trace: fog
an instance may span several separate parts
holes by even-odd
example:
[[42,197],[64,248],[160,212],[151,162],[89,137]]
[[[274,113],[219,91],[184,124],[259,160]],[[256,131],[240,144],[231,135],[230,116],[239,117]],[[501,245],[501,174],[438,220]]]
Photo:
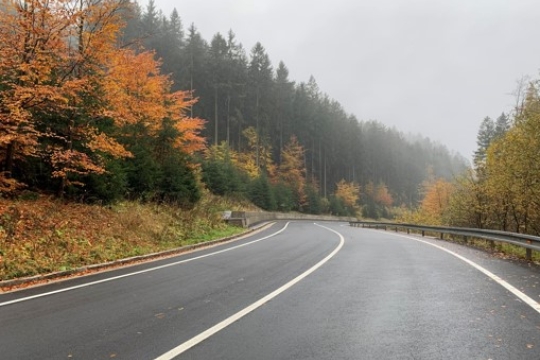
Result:
[[175,6],[186,28],[193,22],[208,42],[217,31],[226,34],[231,28],[248,52],[258,40],[263,43],[275,67],[282,59],[290,70],[291,78],[298,82],[307,81],[312,74],[322,91],[340,102],[348,112],[355,114],[359,120],[376,120],[405,132],[419,133],[439,142],[469,158],[476,147],[476,136],[480,123],[485,116],[496,118],[502,111],[511,112],[515,100],[513,94],[518,80],[527,75],[536,78],[540,62],[539,23],[540,2],[529,0],[376,0],[369,1],[347,0],[324,1],[290,0],[208,0],[202,1],[156,0],[156,6],[168,16]]

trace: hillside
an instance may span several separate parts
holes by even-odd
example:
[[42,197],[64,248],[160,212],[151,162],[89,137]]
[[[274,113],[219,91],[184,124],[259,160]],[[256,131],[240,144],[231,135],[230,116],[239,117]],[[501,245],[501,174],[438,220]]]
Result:
[[122,202],[112,206],[88,205],[62,201],[43,196],[24,200],[13,201],[0,198],[0,280],[65,270],[170,249],[239,233],[243,229],[227,226],[221,219],[220,209],[235,209],[238,205],[206,195],[192,211],[184,211],[168,205],[143,204],[135,202]]

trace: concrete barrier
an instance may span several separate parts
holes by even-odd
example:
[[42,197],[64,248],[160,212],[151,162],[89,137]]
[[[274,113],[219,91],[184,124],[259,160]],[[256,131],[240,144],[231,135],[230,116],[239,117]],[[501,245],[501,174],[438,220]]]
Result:
[[340,217],[328,215],[318,215],[298,213],[267,212],[245,211],[233,211],[230,217],[227,221],[234,225],[245,227],[249,227],[255,224],[266,221],[285,220],[302,220],[325,221],[343,221],[347,222],[352,221],[357,221],[357,219],[352,217]]

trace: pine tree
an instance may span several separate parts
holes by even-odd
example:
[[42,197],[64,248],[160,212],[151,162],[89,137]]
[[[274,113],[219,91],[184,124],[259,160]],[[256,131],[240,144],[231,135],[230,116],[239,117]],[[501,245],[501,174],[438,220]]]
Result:
[[486,116],[482,122],[479,129],[477,137],[477,149],[474,154],[474,163],[476,168],[481,168],[484,162],[485,162],[487,151],[495,135],[495,125],[492,119]]
[[276,127],[274,141],[278,140],[275,147],[279,155],[277,160],[278,164],[281,164],[281,153],[284,146],[284,139],[290,137],[291,127],[290,121],[292,114],[292,105],[294,97],[294,83],[288,79],[289,71],[283,62],[281,60],[276,71],[275,84],[275,90],[274,94],[275,98],[276,119],[275,126]]
[[261,164],[260,151],[261,144],[259,140],[267,135],[270,110],[270,101],[269,97],[272,85],[272,67],[268,56],[263,46],[258,42],[252,49],[248,73],[249,79],[249,89],[248,93],[250,106],[249,107],[250,111],[248,114],[250,123],[254,126],[257,133],[259,141],[256,146],[257,150],[256,164],[258,168]]
[[494,130],[494,136],[495,138],[499,138],[503,136],[509,130],[510,126],[510,121],[507,115],[503,112],[496,120]]
[[183,61],[183,66],[186,70],[182,84],[183,88],[188,90],[192,93],[192,97],[200,100],[190,109],[190,117],[199,117],[203,119],[212,119],[212,108],[213,103],[212,98],[213,91],[211,89],[210,81],[208,73],[208,45],[196,28],[193,23],[188,30],[188,34],[186,38],[186,42]]
[[214,131],[210,139],[213,139],[213,144],[218,144],[220,136],[220,122],[223,122],[223,118],[225,117],[226,103],[225,89],[228,84],[227,79],[228,64],[227,61],[229,51],[227,42],[223,36],[218,32],[212,39],[209,50],[209,65],[211,84],[213,91],[213,100],[214,110],[213,115]]

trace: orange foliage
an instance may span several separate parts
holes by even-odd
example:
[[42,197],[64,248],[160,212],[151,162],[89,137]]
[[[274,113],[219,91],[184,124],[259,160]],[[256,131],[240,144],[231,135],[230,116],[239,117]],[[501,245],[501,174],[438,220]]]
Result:
[[[126,124],[143,123],[152,135],[160,129],[163,119],[169,118],[180,133],[175,144],[176,148],[190,154],[204,148],[205,143],[200,134],[204,124],[203,120],[186,118],[185,111],[193,102],[186,92],[171,93],[171,80],[160,72],[159,65],[151,52],[136,53],[131,50],[117,48],[117,37],[123,25],[122,12],[130,3],[116,0],[82,1],[73,2],[60,0],[0,0],[0,190],[7,192],[20,186],[10,177],[14,161],[39,154],[53,166],[53,176],[68,180],[70,174],[104,173],[101,157],[104,153],[114,157],[131,156],[115,139],[100,132],[94,127],[95,121],[107,116],[113,119],[118,127]],[[49,138],[52,145],[40,146],[39,140]]]
[[[119,10],[127,3],[110,0],[103,0],[96,2],[79,2],[36,0],[29,1],[3,0],[0,5],[0,83],[0,163],[7,171],[0,173],[0,182],[6,183],[14,160],[37,154],[48,157],[55,170],[55,176],[65,178],[70,173],[103,172],[99,162],[73,149],[72,140],[85,140],[97,132],[87,124],[79,124],[74,120],[83,113],[88,118],[99,116],[100,109],[94,105],[84,105],[80,99],[81,94],[96,96],[95,87],[103,73],[103,61],[114,51],[116,37],[122,25]],[[82,141],[83,146],[91,142],[91,150],[97,150],[117,156],[126,155],[118,143],[102,135],[94,141]],[[62,123],[66,131],[60,132],[54,130],[39,114],[55,114],[55,121]],[[39,137],[47,137],[62,145],[38,149]]]
[[343,179],[337,183],[337,190],[336,188],[335,196],[341,199],[345,205],[351,208],[357,208],[357,203],[360,197],[360,186],[352,182],[348,182]]
[[115,52],[108,60],[107,64],[108,68],[107,77],[104,84],[106,99],[109,105],[106,114],[115,120],[118,125],[144,123],[153,133],[159,128],[161,121],[167,114],[165,103],[170,83],[166,75],[159,75],[159,64],[155,61],[153,52],[144,52],[136,55],[132,49],[122,49]]
[[437,224],[441,224],[443,214],[449,205],[450,198],[455,186],[441,178],[424,185],[425,195],[422,201],[420,209],[421,213],[423,213],[425,217],[430,219],[430,223]]
[[390,207],[393,203],[393,199],[391,195],[388,190],[387,186],[382,182],[377,185],[377,186],[375,190],[374,199],[376,203],[386,207]]
[[205,140],[200,134],[204,126],[204,120],[196,118],[190,118],[185,115],[186,111],[195,102],[188,91],[169,92],[172,84],[168,76],[160,74],[159,62],[155,61],[153,52],[144,52],[137,54],[131,49],[121,49],[109,58],[107,77],[104,84],[107,102],[110,106],[104,114],[112,118],[119,126],[138,123],[144,125],[152,136],[161,128],[163,118],[170,119],[180,134],[175,143],[176,148],[186,153],[191,154],[205,148]]

